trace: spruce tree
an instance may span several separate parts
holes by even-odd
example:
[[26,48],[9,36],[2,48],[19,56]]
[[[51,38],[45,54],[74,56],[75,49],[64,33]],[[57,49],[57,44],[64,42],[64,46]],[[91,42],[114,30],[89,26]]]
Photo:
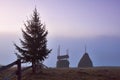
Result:
[[50,50],[48,49],[47,48],[47,39],[46,39],[48,32],[45,27],[46,27],[45,25],[41,23],[41,21],[39,17],[39,15],[36,8],[35,9],[33,12],[33,14],[30,20],[27,20],[26,24],[24,24],[25,28],[25,30],[22,29],[23,36],[23,40],[21,39],[20,38],[21,45],[22,47],[17,46],[19,45],[14,44],[19,53],[16,54],[18,58],[19,57],[23,62],[28,62],[32,63],[32,70],[34,74],[36,71],[36,66],[39,62],[40,63],[46,59],[48,54],[51,52],[51,48]]

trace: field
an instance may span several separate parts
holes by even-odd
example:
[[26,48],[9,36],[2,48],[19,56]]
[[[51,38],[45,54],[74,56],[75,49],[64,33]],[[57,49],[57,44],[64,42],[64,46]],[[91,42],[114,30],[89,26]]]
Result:
[[[38,73],[37,74],[33,74],[31,73],[31,69],[30,69],[22,74],[22,80],[120,80],[120,67],[97,67],[93,68],[66,68],[60,69],[54,68],[44,69],[43,68],[42,73],[38,70]],[[15,70],[13,69],[9,69],[11,70],[8,70],[4,72],[1,74],[0,75],[0,80],[2,80],[1,76],[2,78],[5,75],[11,74],[9,73]],[[13,76],[15,77],[11,79],[12,80],[17,80],[14,78],[17,76]]]

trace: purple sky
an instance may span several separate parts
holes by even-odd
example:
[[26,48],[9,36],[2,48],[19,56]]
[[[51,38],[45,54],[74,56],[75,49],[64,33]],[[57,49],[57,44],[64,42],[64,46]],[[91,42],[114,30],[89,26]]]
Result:
[[13,54],[15,50],[13,45],[13,41],[19,44],[19,38],[21,38],[21,28],[24,28],[24,22],[28,19],[30,19],[30,15],[31,16],[36,4],[37,9],[40,14],[41,19],[44,24],[45,22],[48,32],[49,30],[48,39],[48,47],[53,49],[52,53],[49,57],[45,62],[46,65],[54,67],[56,63],[57,48],[59,44],[60,44],[62,48],[61,51],[63,55],[67,49],[69,49],[70,59],[70,66],[75,67],[78,63],[84,52],[84,48],[85,44],[89,47],[87,47],[87,52],[88,52],[95,66],[120,66],[120,62],[119,64],[120,58],[120,7],[120,1],[118,0],[35,0],[18,0],[12,0],[12,2],[9,0],[1,0],[0,3],[0,64],[7,64],[15,60],[16,60],[16,58],[14,54]]

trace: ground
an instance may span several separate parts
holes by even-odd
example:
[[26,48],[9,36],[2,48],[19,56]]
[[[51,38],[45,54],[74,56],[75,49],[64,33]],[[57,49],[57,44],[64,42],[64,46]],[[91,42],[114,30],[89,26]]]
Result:
[[[23,72],[22,79],[23,80],[120,80],[120,67],[96,67],[92,68],[65,68],[61,69],[63,68],[59,69],[55,68],[43,69],[42,72],[39,72],[39,69],[38,72],[38,73],[35,74],[31,73],[31,69],[27,70],[29,71]],[[1,74],[0,73],[1,78],[3,76],[4,73],[4,75],[9,73],[13,71],[15,70],[13,68],[12,71],[11,70],[7,70],[7,71]],[[15,77],[11,80],[16,80]],[[1,80],[3,79],[0,79]]]

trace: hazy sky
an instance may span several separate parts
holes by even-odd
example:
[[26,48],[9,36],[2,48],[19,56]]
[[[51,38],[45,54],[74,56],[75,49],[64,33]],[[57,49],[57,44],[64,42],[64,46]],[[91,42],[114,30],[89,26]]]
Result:
[[7,64],[15,60],[16,60],[16,58],[14,54],[13,54],[15,50],[13,45],[13,41],[14,42],[19,44],[19,41],[18,41],[21,36],[21,28],[25,28],[23,24],[31,17],[36,4],[37,9],[40,14],[40,15],[42,22],[46,24],[46,27],[49,32],[48,37],[48,47],[53,49],[52,53],[49,57],[44,63],[50,66],[55,66],[56,62],[57,48],[59,44],[60,44],[62,48],[61,50],[62,54],[64,54],[66,49],[69,49],[70,59],[70,66],[76,67],[78,63],[84,52],[84,47],[85,43],[88,47],[87,46],[87,51],[89,54],[95,66],[120,66],[120,62],[118,62],[120,59],[120,7],[120,0],[0,0],[0,64]]

